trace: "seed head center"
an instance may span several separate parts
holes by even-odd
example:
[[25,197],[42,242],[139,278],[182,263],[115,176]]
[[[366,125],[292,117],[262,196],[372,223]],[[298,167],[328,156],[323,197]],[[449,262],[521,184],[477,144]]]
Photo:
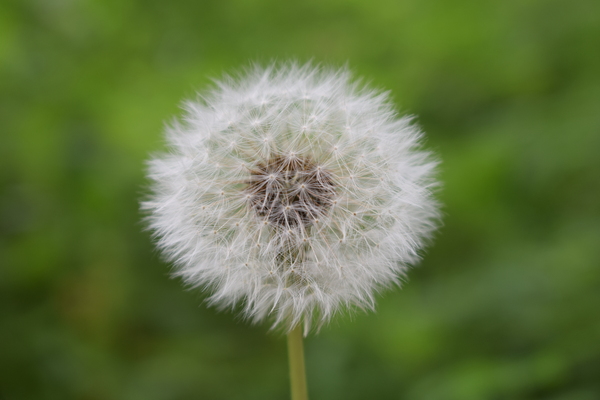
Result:
[[335,186],[332,174],[322,167],[315,164],[312,160],[293,154],[293,156],[276,156],[258,164],[250,170],[250,177],[244,190],[250,207],[269,224],[279,228],[286,229],[308,227],[327,213],[333,204],[335,193]]

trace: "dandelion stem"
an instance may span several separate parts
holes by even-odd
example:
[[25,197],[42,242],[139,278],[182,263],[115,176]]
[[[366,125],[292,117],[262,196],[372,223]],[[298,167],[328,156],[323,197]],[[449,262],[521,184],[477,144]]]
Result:
[[289,363],[290,373],[291,395],[291,400],[308,400],[306,379],[304,357],[302,327],[300,323],[287,335],[288,345]]

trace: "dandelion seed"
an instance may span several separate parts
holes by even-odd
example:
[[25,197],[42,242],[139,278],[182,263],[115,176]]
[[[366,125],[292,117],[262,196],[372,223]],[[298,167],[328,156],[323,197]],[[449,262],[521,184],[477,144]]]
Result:
[[291,64],[278,67],[254,68],[243,77],[223,79],[200,100],[187,102],[184,122],[173,125],[166,133],[172,151],[150,160],[149,175],[153,182],[151,197],[142,204],[160,247],[176,267],[176,271],[188,284],[205,288],[211,292],[209,302],[224,309],[241,304],[243,314],[256,323],[270,318],[272,326],[289,331],[302,322],[306,333],[312,325],[320,327],[346,306],[372,310],[376,291],[398,283],[409,266],[416,263],[424,243],[436,226],[438,208],[431,193],[436,184],[433,175],[436,163],[420,146],[421,132],[411,121],[411,117],[397,117],[385,94],[362,88],[352,82],[346,70],[336,71]]

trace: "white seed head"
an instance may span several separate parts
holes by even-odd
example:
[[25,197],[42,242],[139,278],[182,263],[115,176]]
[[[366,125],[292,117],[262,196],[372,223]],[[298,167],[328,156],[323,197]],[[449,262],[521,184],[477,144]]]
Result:
[[351,81],[348,72],[290,64],[265,68],[255,67],[239,78],[225,78],[199,100],[186,103],[185,117],[166,131],[171,152],[150,160],[149,175],[153,182],[151,197],[142,204],[161,249],[176,266],[176,273],[191,285],[204,287],[211,292],[209,302],[224,308],[241,305],[244,316],[256,322],[271,318],[273,326],[289,330],[302,322],[307,333],[312,324],[319,327],[342,309],[355,308],[370,309],[374,308],[374,294],[380,289],[399,282],[410,265],[418,262],[420,249],[435,227],[438,216],[438,207],[430,192],[437,184],[433,177],[436,164],[428,153],[420,149],[421,132],[408,117],[397,117],[385,94],[361,88]]

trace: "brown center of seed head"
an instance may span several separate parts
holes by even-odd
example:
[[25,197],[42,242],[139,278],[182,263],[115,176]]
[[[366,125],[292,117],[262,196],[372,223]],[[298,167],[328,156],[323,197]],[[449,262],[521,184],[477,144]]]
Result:
[[331,174],[326,170],[309,159],[296,156],[284,156],[278,155],[256,165],[250,172],[250,178],[246,183],[245,191],[249,196],[249,203],[258,215],[276,227],[289,230],[306,228],[315,223],[317,219],[325,215],[332,206],[335,195],[335,186]]

